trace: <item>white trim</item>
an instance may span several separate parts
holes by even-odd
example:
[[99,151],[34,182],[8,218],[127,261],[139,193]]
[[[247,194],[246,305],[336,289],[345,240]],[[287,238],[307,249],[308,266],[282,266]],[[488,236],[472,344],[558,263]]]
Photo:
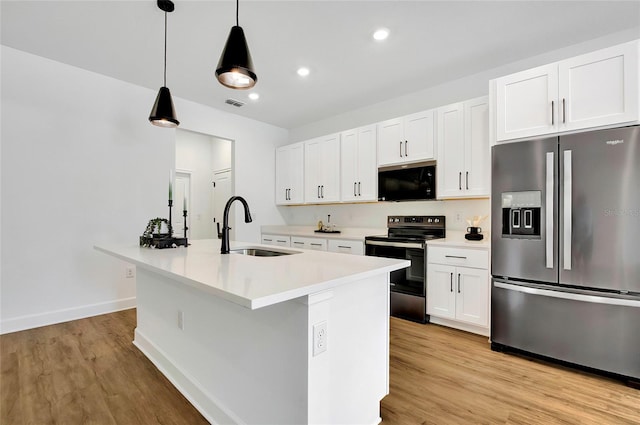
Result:
[[147,338],[136,327],[133,343],[158,369],[189,402],[212,424],[226,424],[247,425],[241,420],[221,404],[221,402],[210,394],[199,384],[197,380],[180,369],[173,360]]
[[20,316],[0,321],[0,334],[4,334],[70,321],[119,311],[134,308],[136,307],[136,297],[131,297],[122,299],[93,304],[86,305],[42,313]]
[[490,336],[490,327],[483,327],[479,326],[442,318],[436,317],[432,315],[430,317],[430,323],[445,326],[472,333],[485,336]]

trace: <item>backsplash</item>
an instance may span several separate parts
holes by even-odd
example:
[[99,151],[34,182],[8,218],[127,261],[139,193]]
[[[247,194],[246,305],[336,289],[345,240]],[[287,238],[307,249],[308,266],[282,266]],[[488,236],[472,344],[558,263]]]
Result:
[[[475,216],[490,215],[490,199],[471,199],[469,200],[421,201],[395,202],[386,202],[355,204],[308,205],[296,206],[283,206],[278,208],[284,220],[287,225],[309,226],[314,225],[320,220],[326,222],[328,214],[331,214],[331,222],[338,227],[356,227],[385,228],[387,215],[446,215],[447,230],[466,230],[467,224],[465,219]],[[490,232],[490,218],[487,218],[481,225],[483,232]]]

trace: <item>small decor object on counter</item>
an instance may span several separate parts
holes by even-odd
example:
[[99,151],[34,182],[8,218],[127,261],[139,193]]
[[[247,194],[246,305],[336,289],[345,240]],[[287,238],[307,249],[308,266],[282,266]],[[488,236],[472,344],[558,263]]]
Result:
[[330,214],[328,215],[327,224],[323,226],[322,221],[318,221],[318,225],[319,229],[314,231],[314,232],[319,233],[333,233],[338,234],[336,233],[341,233],[340,231],[335,229],[335,224],[331,224],[330,221]]
[[[158,217],[149,221],[143,234],[139,239],[139,245],[144,247],[157,248],[175,248],[179,246],[188,246],[187,231],[187,221],[186,198],[184,198],[183,205],[184,229],[184,238],[177,238],[173,237],[172,218],[172,208],[173,204],[172,195],[172,173],[171,171],[169,186],[169,199],[168,203],[169,209],[169,219],[161,218]],[[163,224],[165,225],[166,231],[163,232]]]
[[465,239],[478,241],[483,239],[482,229],[478,226],[489,216],[487,215],[483,216],[475,216],[471,219],[466,219],[469,226],[465,235]]

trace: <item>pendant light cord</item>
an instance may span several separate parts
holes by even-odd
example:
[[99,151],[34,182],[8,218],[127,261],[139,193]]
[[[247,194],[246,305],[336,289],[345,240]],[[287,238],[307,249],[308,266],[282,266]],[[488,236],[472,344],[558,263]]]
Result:
[[236,26],[239,26],[239,0],[236,0]]
[[163,86],[166,87],[166,72],[167,52],[167,11],[165,11],[165,18],[164,45],[164,73]]

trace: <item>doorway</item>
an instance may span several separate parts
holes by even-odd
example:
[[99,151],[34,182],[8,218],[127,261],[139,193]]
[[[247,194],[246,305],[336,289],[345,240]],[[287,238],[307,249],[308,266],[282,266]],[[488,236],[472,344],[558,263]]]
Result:
[[[233,141],[182,129],[176,129],[176,189],[174,209],[174,233],[178,236],[182,236],[184,224],[182,213],[184,198],[178,191],[185,190],[188,207],[188,235],[191,240],[217,238],[216,222],[220,222],[222,227],[222,211],[227,200],[233,193],[233,180],[232,157]],[[230,214],[230,226],[232,227],[233,214]],[[222,207],[217,206],[222,203]]]

